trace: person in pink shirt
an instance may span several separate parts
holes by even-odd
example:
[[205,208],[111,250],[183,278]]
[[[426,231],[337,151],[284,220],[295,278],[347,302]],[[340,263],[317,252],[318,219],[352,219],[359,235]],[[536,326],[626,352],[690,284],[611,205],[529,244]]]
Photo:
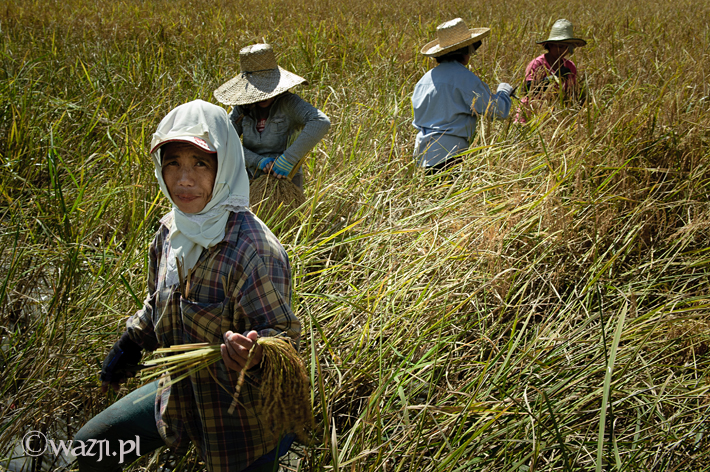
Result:
[[[521,108],[529,108],[529,102],[531,98],[540,98],[551,93],[556,97],[561,94],[562,98],[579,98],[577,79],[577,69],[575,65],[568,57],[572,55],[576,47],[586,46],[586,40],[574,37],[572,23],[565,19],[559,19],[552,26],[549,37],[545,40],[537,42],[545,48],[546,52],[532,60],[526,67],[524,89],[525,95],[521,100]],[[522,110],[518,110],[516,121],[521,122],[526,121],[522,115]]]

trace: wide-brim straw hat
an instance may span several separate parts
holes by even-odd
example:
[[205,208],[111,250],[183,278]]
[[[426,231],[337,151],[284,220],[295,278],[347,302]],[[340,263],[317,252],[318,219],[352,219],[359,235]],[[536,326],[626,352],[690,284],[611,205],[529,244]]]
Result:
[[294,86],[307,82],[305,79],[278,66],[272,46],[268,44],[255,44],[240,49],[241,72],[233,78],[222,85],[214,91],[215,98],[224,105],[246,105],[269,99],[287,91]]
[[441,24],[437,28],[437,38],[423,46],[420,52],[421,54],[432,57],[437,57],[448,53],[478,41],[490,35],[490,28],[477,28],[469,29],[461,18],[457,18]]
[[559,19],[552,26],[548,39],[542,41],[538,41],[537,44],[543,44],[552,42],[555,43],[561,43],[570,44],[576,47],[584,46],[588,43],[583,39],[574,37],[573,30],[573,26],[571,22],[565,19]]

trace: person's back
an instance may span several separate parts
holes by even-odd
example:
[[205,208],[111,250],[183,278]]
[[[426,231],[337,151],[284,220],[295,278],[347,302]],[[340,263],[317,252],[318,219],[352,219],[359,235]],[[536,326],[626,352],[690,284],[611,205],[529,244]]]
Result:
[[490,28],[477,28],[469,30],[461,18],[456,18],[437,27],[437,39],[424,46],[420,52],[435,59],[439,64],[426,73],[416,85],[412,97],[414,115],[413,126],[418,130],[414,152],[418,165],[430,173],[439,171],[457,162],[453,157],[467,148],[476,131],[477,116],[484,116],[505,119],[510,111],[512,86],[501,82],[496,93],[492,94],[485,83],[466,67],[472,55],[481,45],[484,38],[490,34]]
[[462,64],[456,61],[450,61],[439,64],[425,74],[415,87],[412,97],[414,113],[414,125],[419,129],[424,128],[442,133],[446,133],[466,139],[470,137],[475,130],[475,121],[471,120],[472,112],[472,105],[475,99],[474,91],[484,89],[485,84]]

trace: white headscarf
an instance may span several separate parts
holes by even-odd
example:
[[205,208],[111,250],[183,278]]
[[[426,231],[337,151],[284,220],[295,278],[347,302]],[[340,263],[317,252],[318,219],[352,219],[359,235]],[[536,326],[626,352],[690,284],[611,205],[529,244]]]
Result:
[[[220,107],[201,100],[196,100],[174,108],[160,123],[151,143],[151,153],[155,168],[155,174],[163,193],[172,204],[173,222],[170,228],[169,238],[170,250],[168,258],[165,286],[169,287],[179,282],[176,260],[181,260],[186,271],[195,266],[203,249],[214,246],[223,240],[229,212],[246,211],[249,204],[249,181],[245,166],[241,142],[225,110]],[[160,146],[168,141],[178,141],[187,137],[195,137],[202,138],[217,151],[218,167],[211,199],[199,213],[190,214],[181,212],[172,199],[163,179]]]

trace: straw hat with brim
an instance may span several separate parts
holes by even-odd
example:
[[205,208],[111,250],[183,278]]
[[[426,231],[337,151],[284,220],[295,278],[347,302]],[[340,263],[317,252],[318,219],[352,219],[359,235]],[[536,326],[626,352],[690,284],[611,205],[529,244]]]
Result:
[[537,44],[554,43],[561,43],[570,44],[576,47],[581,47],[587,45],[586,41],[580,38],[575,38],[573,32],[573,26],[571,22],[565,19],[559,19],[552,26],[548,39],[542,41],[538,41]]
[[469,29],[461,18],[457,18],[441,24],[437,28],[437,39],[426,44],[421,50],[421,54],[432,57],[438,57],[481,40],[490,35],[490,28],[479,28]]
[[268,44],[254,44],[241,49],[240,54],[241,72],[236,76],[215,90],[214,95],[219,102],[226,105],[245,105],[254,103],[274,97],[299,84],[307,83],[305,79],[278,66],[272,46]]

